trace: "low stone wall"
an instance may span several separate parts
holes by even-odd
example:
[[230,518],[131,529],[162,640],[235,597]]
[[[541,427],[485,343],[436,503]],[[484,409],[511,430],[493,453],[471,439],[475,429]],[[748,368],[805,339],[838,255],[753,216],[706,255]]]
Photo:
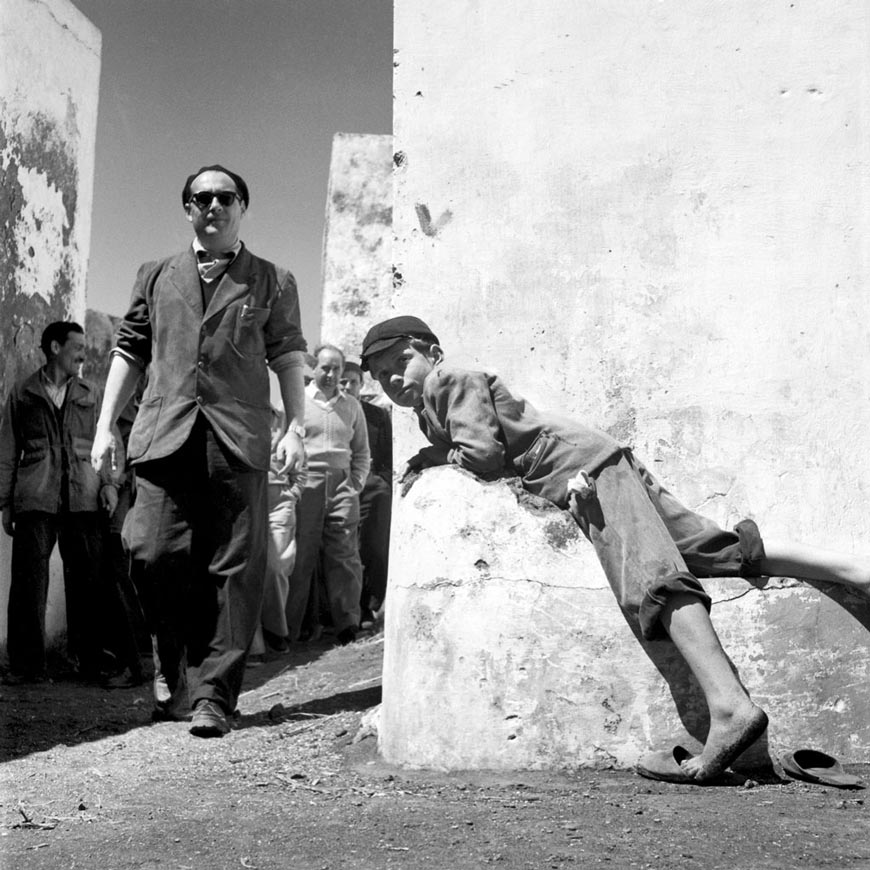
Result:
[[[670,642],[641,642],[619,609],[591,548],[568,514],[516,492],[507,482],[482,483],[460,470],[445,467],[427,470],[394,508],[379,747],[385,761],[411,768],[464,769],[560,769],[632,766],[645,751],[678,742],[697,750],[707,730],[706,708],[697,685]],[[781,750],[808,747],[820,748],[850,762],[870,761],[870,608],[864,600],[824,583],[815,587],[790,580],[746,581],[704,581],[714,600],[712,617],[724,645],[753,698],[770,713],[769,734],[741,758],[743,768],[767,766]]]

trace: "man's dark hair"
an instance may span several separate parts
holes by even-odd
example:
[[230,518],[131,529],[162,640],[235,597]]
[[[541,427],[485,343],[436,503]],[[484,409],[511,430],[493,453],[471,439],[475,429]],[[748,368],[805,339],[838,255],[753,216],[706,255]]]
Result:
[[363,372],[359,364],[355,362],[350,361],[345,363],[344,368],[344,372],[345,376],[348,372],[355,372],[359,377],[361,382],[363,379]]
[[191,188],[192,184],[197,177],[205,172],[212,171],[224,173],[232,179],[241,198],[246,208],[249,206],[249,192],[246,184],[242,177],[219,164],[202,167],[188,177],[183,188],[182,195],[183,206],[187,206],[191,197]]
[[53,356],[51,349],[52,342],[56,341],[61,345],[65,344],[70,333],[75,333],[84,334],[84,330],[78,323],[69,321],[56,321],[49,324],[44,330],[41,337],[40,346],[47,359]]

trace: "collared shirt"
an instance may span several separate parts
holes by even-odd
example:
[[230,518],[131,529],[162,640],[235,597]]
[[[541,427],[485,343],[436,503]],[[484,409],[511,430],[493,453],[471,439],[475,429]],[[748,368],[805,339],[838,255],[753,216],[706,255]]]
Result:
[[324,392],[317,387],[313,379],[306,387],[306,395],[325,409],[333,408],[339,400],[344,394],[342,390],[337,389],[335,394],[331,398],[327,398]]
[[220,253],[216,253],[206,250],[197,236],[193,239],[192,246],[197,258],[197,266],[201,280],[206,283],[210,283],[220,278],[241,250],[242,244],[240,240],[228,251]]
[[357,400],[339,390],[329,400],[313,381],[305,389],[306,398],[305,407],[305,446],[308,470],[314,472],[332,470],[350,469],[352,483],[357,493],[363,488],[369,471],[370,461],[367,428],[361,405]]
[[61,409],[64,403],[68,386],[72,377],[67,378],[60,386],[55,385],[51,379],[47,375],[45,368],[41,368],[40,371],[41,382],[48,396],[57,409]]

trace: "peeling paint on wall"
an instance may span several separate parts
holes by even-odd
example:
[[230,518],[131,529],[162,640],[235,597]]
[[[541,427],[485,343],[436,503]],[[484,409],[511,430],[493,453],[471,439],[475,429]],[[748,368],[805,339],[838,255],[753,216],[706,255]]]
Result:
[[[74,320],[85,326],[85,294],[89,251],[101,42],[100,33],[69,0],[2,0],[3,26],[0,30],[0,360],[0,400],[4,400],[11,385],[45,363],[39,344],[43,328],[53,320]],[[59,636],[64,628],[64,604],[59,560],[53,558],[46,621],[49,641]],[[10,550],[9,539],[0,531],[0,643],[5,639]]]
[[323,340],[336,343],[352,358],[358,356],[361,339],[369,324],[381,316],[389,302],[393,283],[392,264],[392,138],[388,136],[347,134],[342,132],[334,137],[330,171],[323,262],[323,300],[321,333]]
[[71,319],[74,302],[73,293],[83,266],[78,248],[70,243],[76,220],[79,178],[75,157],[78,133],[73,105],[69,106],[66,126],[62,127],[38,112],[27,119],[14,115],[6,100],[0,100],[0,115],[3,119],[0,147],[0,158],[4,195],[0,201],[0,243],[3,253],[0,263],[0,355],[7,363],[0,374],[0,394],[5,395],[12,383],[43,363],[44,359],[38,348],[39,338],[45,325],[52,320]]

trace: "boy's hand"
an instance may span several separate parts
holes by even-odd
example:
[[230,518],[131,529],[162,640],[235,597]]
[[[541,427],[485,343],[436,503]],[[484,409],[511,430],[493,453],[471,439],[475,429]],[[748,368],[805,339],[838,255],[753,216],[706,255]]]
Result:
[[415,468],[411,468],[406,470],[400,478],[400,488],[399,492],[401,497],[405,496],[420,476],[420,469]]
[[402,483],[411,475],[415,472],[419,471],[423,464],[419,461],[419,457],[414,457],[405,463],[399,472],[397,478],[398,482]]
[[578,499],[586,500],[596,497],[596,486],[594,481],[589,474],[585,470],[581,470],[575,477],[568,481],[567,487],[569,504],[572,497]]
[[400,496],[404,497],[419,477],[422,469],[426,464],[422,456],[418,454],[409,459],[404,465],[398,474],[397,479],[400,486]]
[[2,511],[2,526],[7,535],[11,537],[14,536],[14,516],[12,507],[5,507]]

